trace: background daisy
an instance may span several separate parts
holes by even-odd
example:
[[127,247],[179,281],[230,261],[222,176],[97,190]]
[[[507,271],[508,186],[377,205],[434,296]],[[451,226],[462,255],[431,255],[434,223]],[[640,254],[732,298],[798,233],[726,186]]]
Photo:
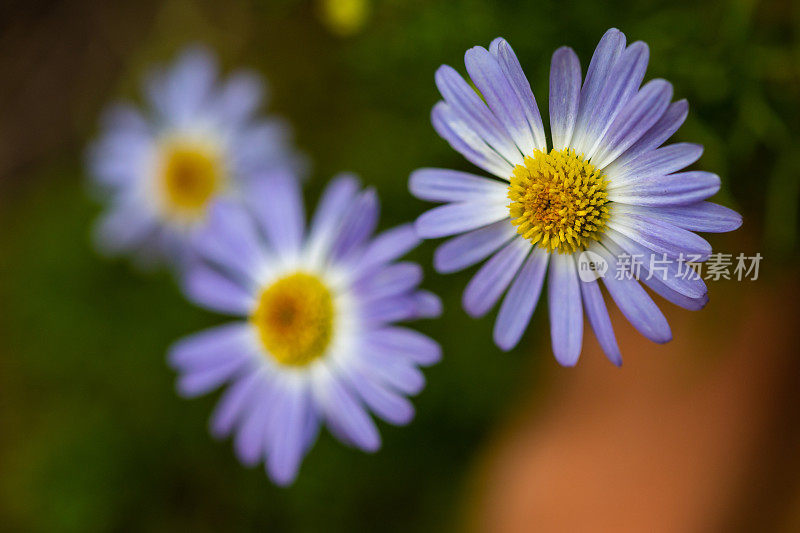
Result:
[[208,48],[194,46],[184,50],[171,66],[153,69],[143,84],[147,105],[143,111],[128,103],[112,104],[102,119],[100,137],[89,148],[89,170],[93,180],[107,196],[109,208],[96,227],[97,247],[106,254],[135,252],[139,260],[148,261],[166,258],[180,261],[190,248],[193,234],[204,226],[209,207],[219,198],[236,198],[245,194],[251,182],[264,172],[277,169],[300,170],[301,162],[292,145],[288,127],[281,120],[257,115],[265,93],[263,80],[251,71],[239,71],[224,79],[219,78],[216,58]]
[[[581,352],[584,311],[607,357],[618,366],[622,360],[598,282],[579,278],[577,267],[581,252],[589,250],[610,268],[602,281],[626,318],[649,340],[662,343],[672,339],[667,321],[636,278],[617,280],[623,255],[637,256],[645,265],[645,284],[666,299],[688,309],[700,309],[709,300],[703,279],[679,273],[679,258],[701,262],[711,255],[711,246],[692,231],[723,232],[739,228],[742,218],[730,209],[704,201],[720,189],[720,177],[705,171],[680,172],[699,158],[703,147],[683,142],[658,148],[683,124],[689,108],[685,99],[672,103],[672,85],[660,78],[642,85],[649,57],[648,46],[640,41],[627,46],[625,35],[613,28],[601,38],[582,81],[579,59],[570,47],[556,50],[551,63],[549,104],[551,137],[548,145],[536,100],[513,50],[504,39],[494,39],[489,49],[474,47],[465,54],[466,68],[478,93],[449,65],[436,71],[436,84],[444,99],[433,108],[432,121],[437,132],[470,161],[501,180],[443,169],[420,169],[410,176],[410,191],[421,199],[447,203],[420,216],[415,226],[422,237],[435,238],[461,234],[438,248],[434,265],[441,272],[458,271],[490,257],[468,284],[463,296],[464,309],[474,317],[485,315],[505,295],[494,327],[494,341],[506,351],[517,345],[531,318],[549,267],[548,298],[553,351],[561,365],[574,366]],[[669,264],[666,276],[646,276],[650,258],[664,257]]]
[[216,436],[234,433],[234,446],[239,459],[248,466],[263,461],[270,476],[278,484],[292,483],[305,454],[316,440],[319,427],[324,423],[341,442],[372,453],[380,447],[380,437],[369,411],[391,424],[406,425],[415,413],[406,396],[418,393],[426,383],[418,367],[433,364],[441,358],[438,345],[426,336],[393,323],[440,314],[439,298],[418,288],[423,270],[415,263],[395,261],[419,243],[411,225],[399,226],[372,238],[378,219],[378,198],[372,189],[361,191],[354,177],[338,176],[325,190],[307,232],[302,200],[295,176],[280,174],[261,182],[248,199],[255,220],[242,208],[224,202],[212,207],[211,221],[197,243],[202,261],[192,265],[185,274],[185,291],[192,301],[211,310],[241,316],[241,320],[188,337],[173,347],[168,360],[179,371],[178,392],[193,397],[229,383],[210,424]]

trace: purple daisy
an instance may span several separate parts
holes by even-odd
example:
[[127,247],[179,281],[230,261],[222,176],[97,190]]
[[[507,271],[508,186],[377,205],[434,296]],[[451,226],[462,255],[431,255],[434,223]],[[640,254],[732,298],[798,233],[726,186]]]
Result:
[[280,119],[259,117],[257,112],[265,93],[264,81],[252,71],[239,71],[224,79],[219,79],[217,61],[212,52],[200,46],[187,48],[170,67],[154,69],[145,79],[144,90],[148,105],[143,111],[128,103],[112,104],[103,117],[101,135],[88,150],[88,167],[94,182],[108,199],[109,209],[96,226],[97,249],[109,255],[132,253],[144,264],[166,259],[180,262],[187,255],[194,234],[204,226],[209,206],[219,198],[238,198],[247,194],[247,186],[263,173],[279,169],[298,170],[304,162],[293,149],[289,129]]
[[169,362],[178,372],[177,390],[184,396],[193,397],[228,384],[210,423],[214,436],[232,435],[236,454],[246,466],[264,461],[269,475],[277,484],[291,484],[322,423],[342,442],[368,452],[380,448],[381,438],[369,412],[392,424],[403,425],[411,420],[415,411],[407,396],[420,392],[426,382],[420,368],[440,360],[439,345],[422,334],[393,323],[439,315],[442,307],[436,295],[417,289],[424,273],[418,264],[396,261],[420,242],[411,224],[399,226],[373,237],[379,210],[377,195],[370,189],[361,191],[356,178],[344,175],[334,179],[325,191],[307,232],[305,226],[303,204],[297,178],[281,173],[259,183],[248,200],[249,211],[236,204],[220,202],[211,207],[210,220],[195,244],[200,258],[185,271],[185,292],[193,302],[208,309],[241,317],[236,321],[180,340],[170,351]]
[[[608,359],[621,365],[621,357],[600,286],[592,277],[579,276],[578,264],[588,255],[614,273],[628,268],[622,262],[626,255],[643,257],[644,273],[654,257],[667,259],[666,276],[640,276],[641,282],[668,301],[688,309],[701,309],[708,300],[707,289],[700,277],[681,275],[682,257],[701,263],[712,253],[708,242],[692,232],[727,232],[741,226],[741,216],[730,209],[705,201],[720,189],[720,177],[706,171],[681,171],[699,159],[703,147],[683,142],[661,146],[680,127],[689,112],[686,100],[672,102],[672,84],[659,78],[642,85],[648,61],[648,46],[640,41],[627,46],[624,33],[612,28],[601,38],[583,80],[578,56],[565,46],[555,51],[551,62],[549,103],[551,135],[549,145],[533,92],[510,45],[499,37],[488,48],[474,47],[465,54],[466,68],[478,94],[451,66],[440,66],[434,79],[444,99],[434,106],[431,119],[438,134],[463,156],[498,179],[445,169],[423,168],[410,175],[410,191],[420,199],[446,203],[419,216],[415,227],[423,238],[454,237],[436,249],[434,268],[444,273],[462,270],[489,257],[466,287],[462,306],[474,318],[485,314],[504,296],[494,328],[494,341],[504,351],[516,346],[528,325],[547,276],[552,348],[559,363],[568,367],[577,363],[582,346],[584,311]],[[637,278],[605,274],[601,280],[625,317],[646,337],[661,344],[671,339],[670,325]]]

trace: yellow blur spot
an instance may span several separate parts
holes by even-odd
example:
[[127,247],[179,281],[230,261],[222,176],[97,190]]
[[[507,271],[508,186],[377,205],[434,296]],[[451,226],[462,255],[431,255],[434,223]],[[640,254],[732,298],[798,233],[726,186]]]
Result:
[[256,327],[264,347],[277,362],[283,365],[299,367],[305,366],[322,356],[328,347],[333,334],[334,316],[334,307],[331,292],[318,277],[302,272],[297,272],[275,281],[261,293],[257,307],[250,320]]
[[323,22],[331,32],[339,36],[344,37],[352,36],[360,31],[365,24],[369,14],[369,0],[319,0],[320,15]]

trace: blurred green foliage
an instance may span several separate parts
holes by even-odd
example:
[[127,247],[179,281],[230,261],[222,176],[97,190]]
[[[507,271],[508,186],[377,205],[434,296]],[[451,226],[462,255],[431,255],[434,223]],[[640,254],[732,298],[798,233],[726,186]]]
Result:
[[[493,316],[474,322],[460,310],[460,293],[473,271],[441,277],[431,270],[432,242],[410,254],[427,268],[425,286],[441,295],[446,307],[442,319],[418,326],[443,344],[445,360],[427,372],[428,388],[415,400],[418,416],[407,429],[380,424],[385,446],[371,456],[345,448],[325,433],[304,463],[298,482],[289,489],[274,488],[261,470],[240,467],[227,442],[214,442],[205,427],[216,397],[184,402],[173,393],[173,375],[164,362],[165,349],[178,337],[226,320],[194,308],[182,299],[173,280],[165,271],[146,276],[123,261],[106,261],[94,255],[87,235],[100,207],[86,197],[82,153],[72,144],[21,170],[0,200],[0,494],[0,529],[41,531],[170,530],[370,531],[437,531],[460,528],[476,460],[506,416],[520,400],[545,391],[547,373],[557,370],[549,350],[546,310],[540,307],[520,347],[505,355],[490,342]],[[585,70],[597,39],[612,25],[651,45],[650,77],[664,77],[674,84],[676,98],[689,98],[691,115],[676,139],[702,143],[707,148],[699,166],[722,175],[724,188],[717,200],[745,212],[743,233],[777,257],[790,257],[797,250],[800,126],[800,11],[792,2],[594,1],[557,2],[453,0],[388,0],[374,2],[362,33],[341,40],[320,24],[315,4],[290,1],[224,4],[178,0],[157,5],[140,41],[123,52],[122,76],[106,96],[137,98],[141,71],[153,61],[167,61],[185,44],[202,41],[217,49],[227,70],[246,65],[268,77],[273,95],[268,108],[292,122],[298,142],[315,164],[305,194],[312,206],[329,176],[341,170],[353,170],[379,191],[383,204],[382,229],[413,219],[428,206],[407,194],[407,175],[418,166],[439,166],[474,170],[436,135],[429,123],[429,110],[438,98],[432,74],[442,62],[462,70],[465,49],[503,35],[514,46],[545,114],[550,54],[561,44],[576,48]],[[83,142],[93,136],[103,101],[77,103],[76,129]]]

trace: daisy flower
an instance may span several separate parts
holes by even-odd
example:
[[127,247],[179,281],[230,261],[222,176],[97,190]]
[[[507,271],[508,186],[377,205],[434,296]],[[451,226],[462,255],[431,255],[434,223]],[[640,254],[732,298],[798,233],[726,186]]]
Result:
[[419,393],[426,382],[419,368],[439,361],[440,347],[428,337],[394,323],[439,315],[441,307],[438,297],[417,288],[423,276],[420,265],[396,260],[419,243],[412,225],[399,226],[372,237],[378,218],[378,198],[372,189],[361,191],[354,177],[343,175],[333,180],[324,192],[307,232],[297,178],[280,173],[258,184],[248,201],[248,209],[222,201],[211,207],[210,222],[198,240],[198,258],[185,272],[185,292],[193,302],[208,309],[237,316],[238,320],[180,340],[170,351],[169,362],[178,371],[177,390],[190,398],[228,384],[210,423],[214,436],[233,435],[234,450],[244,465],[254,465],[263,460],[270,477],[278,484],[291,484],[322,423],[342,442],[368,452],[377,450],[382,442],[370,412],[390,423],[402,426],[411,420],[415,412],[407,396]]
[[148,108],[143,111],[128,103],[117,103],[108,109],[102,120],[100,138],[89,147],[88,166],[93,181],[109,199],[109,209],[96,226],[96,243],[101,252],[111,255],[133,252],[140,261],[149,262],[161,259],[181,260],[190,249],[193,236],[204,225],[209,206],[218,198],[244,196],[249,183],[265,172],[282,168],[297,169],[300,161],[290,146],[288,127],[278,119],[258,117],[256,113],[264,97],[264,84],[258,76],[248,71],[240,71],[223,80],[219,79],[216,58],[203,47],[191,47],[184,51],[170,68],[156,68],[146,79],[144,87]]
[[642,85],[648,61],[648,46],[640,41],[627,46],[624,33],[612,28],[601,38],[583,79],[578,56],[568,47],[557,49],[551,60],[549,103],[551,136],[548,142],[533,92],[510,45],[499,37],[488,48],[474,47],[465,54],[466,69],[478,93],[453,68],[440,66],[434,79],[444,99],[433,107],[432,123],[439,135],[464,157],[498,179],[445,169],[423,168],[410,175],[410,191],[420,199],[446,203],[419,216],[415,226],[423,238],[454,237],[436,249],[435,268],[442,273],[458,271],[492,256],[469,282],[463,295],[463,307],[474,318],[486,314],[505,294],[494,326],[494,341],[505,351],[517,345],[531,318],[546,277],[553,354],[561,365],[574,366],[581,353],[584,311],[608,359],[619,366],[622,360],[598,281],[579,276],[578,263],[586,253],[608,269],[601,281],[625,317],[646,337],[661,344],[672,339],[669,324],[637,278],[613,274],[626,271],[624,256],[640,256],[644,275],[653,258],[667,258],[666,276],[639,276],[650,289],[672,303],[694,310],[702,308],[708,300],[706,285],[696,276],[682,276],[680,257],[702,262],[712,253],[709,243],[693,232],[726,232],[739,227],[742,217],[727,208],[705,201],[720,189],[720,177],[706,171],[680,171],[700,158],[702,146],[682,142],[661,146],[681,125],[689,112],[686,100],[672,102],[672,86],[660,78]]

